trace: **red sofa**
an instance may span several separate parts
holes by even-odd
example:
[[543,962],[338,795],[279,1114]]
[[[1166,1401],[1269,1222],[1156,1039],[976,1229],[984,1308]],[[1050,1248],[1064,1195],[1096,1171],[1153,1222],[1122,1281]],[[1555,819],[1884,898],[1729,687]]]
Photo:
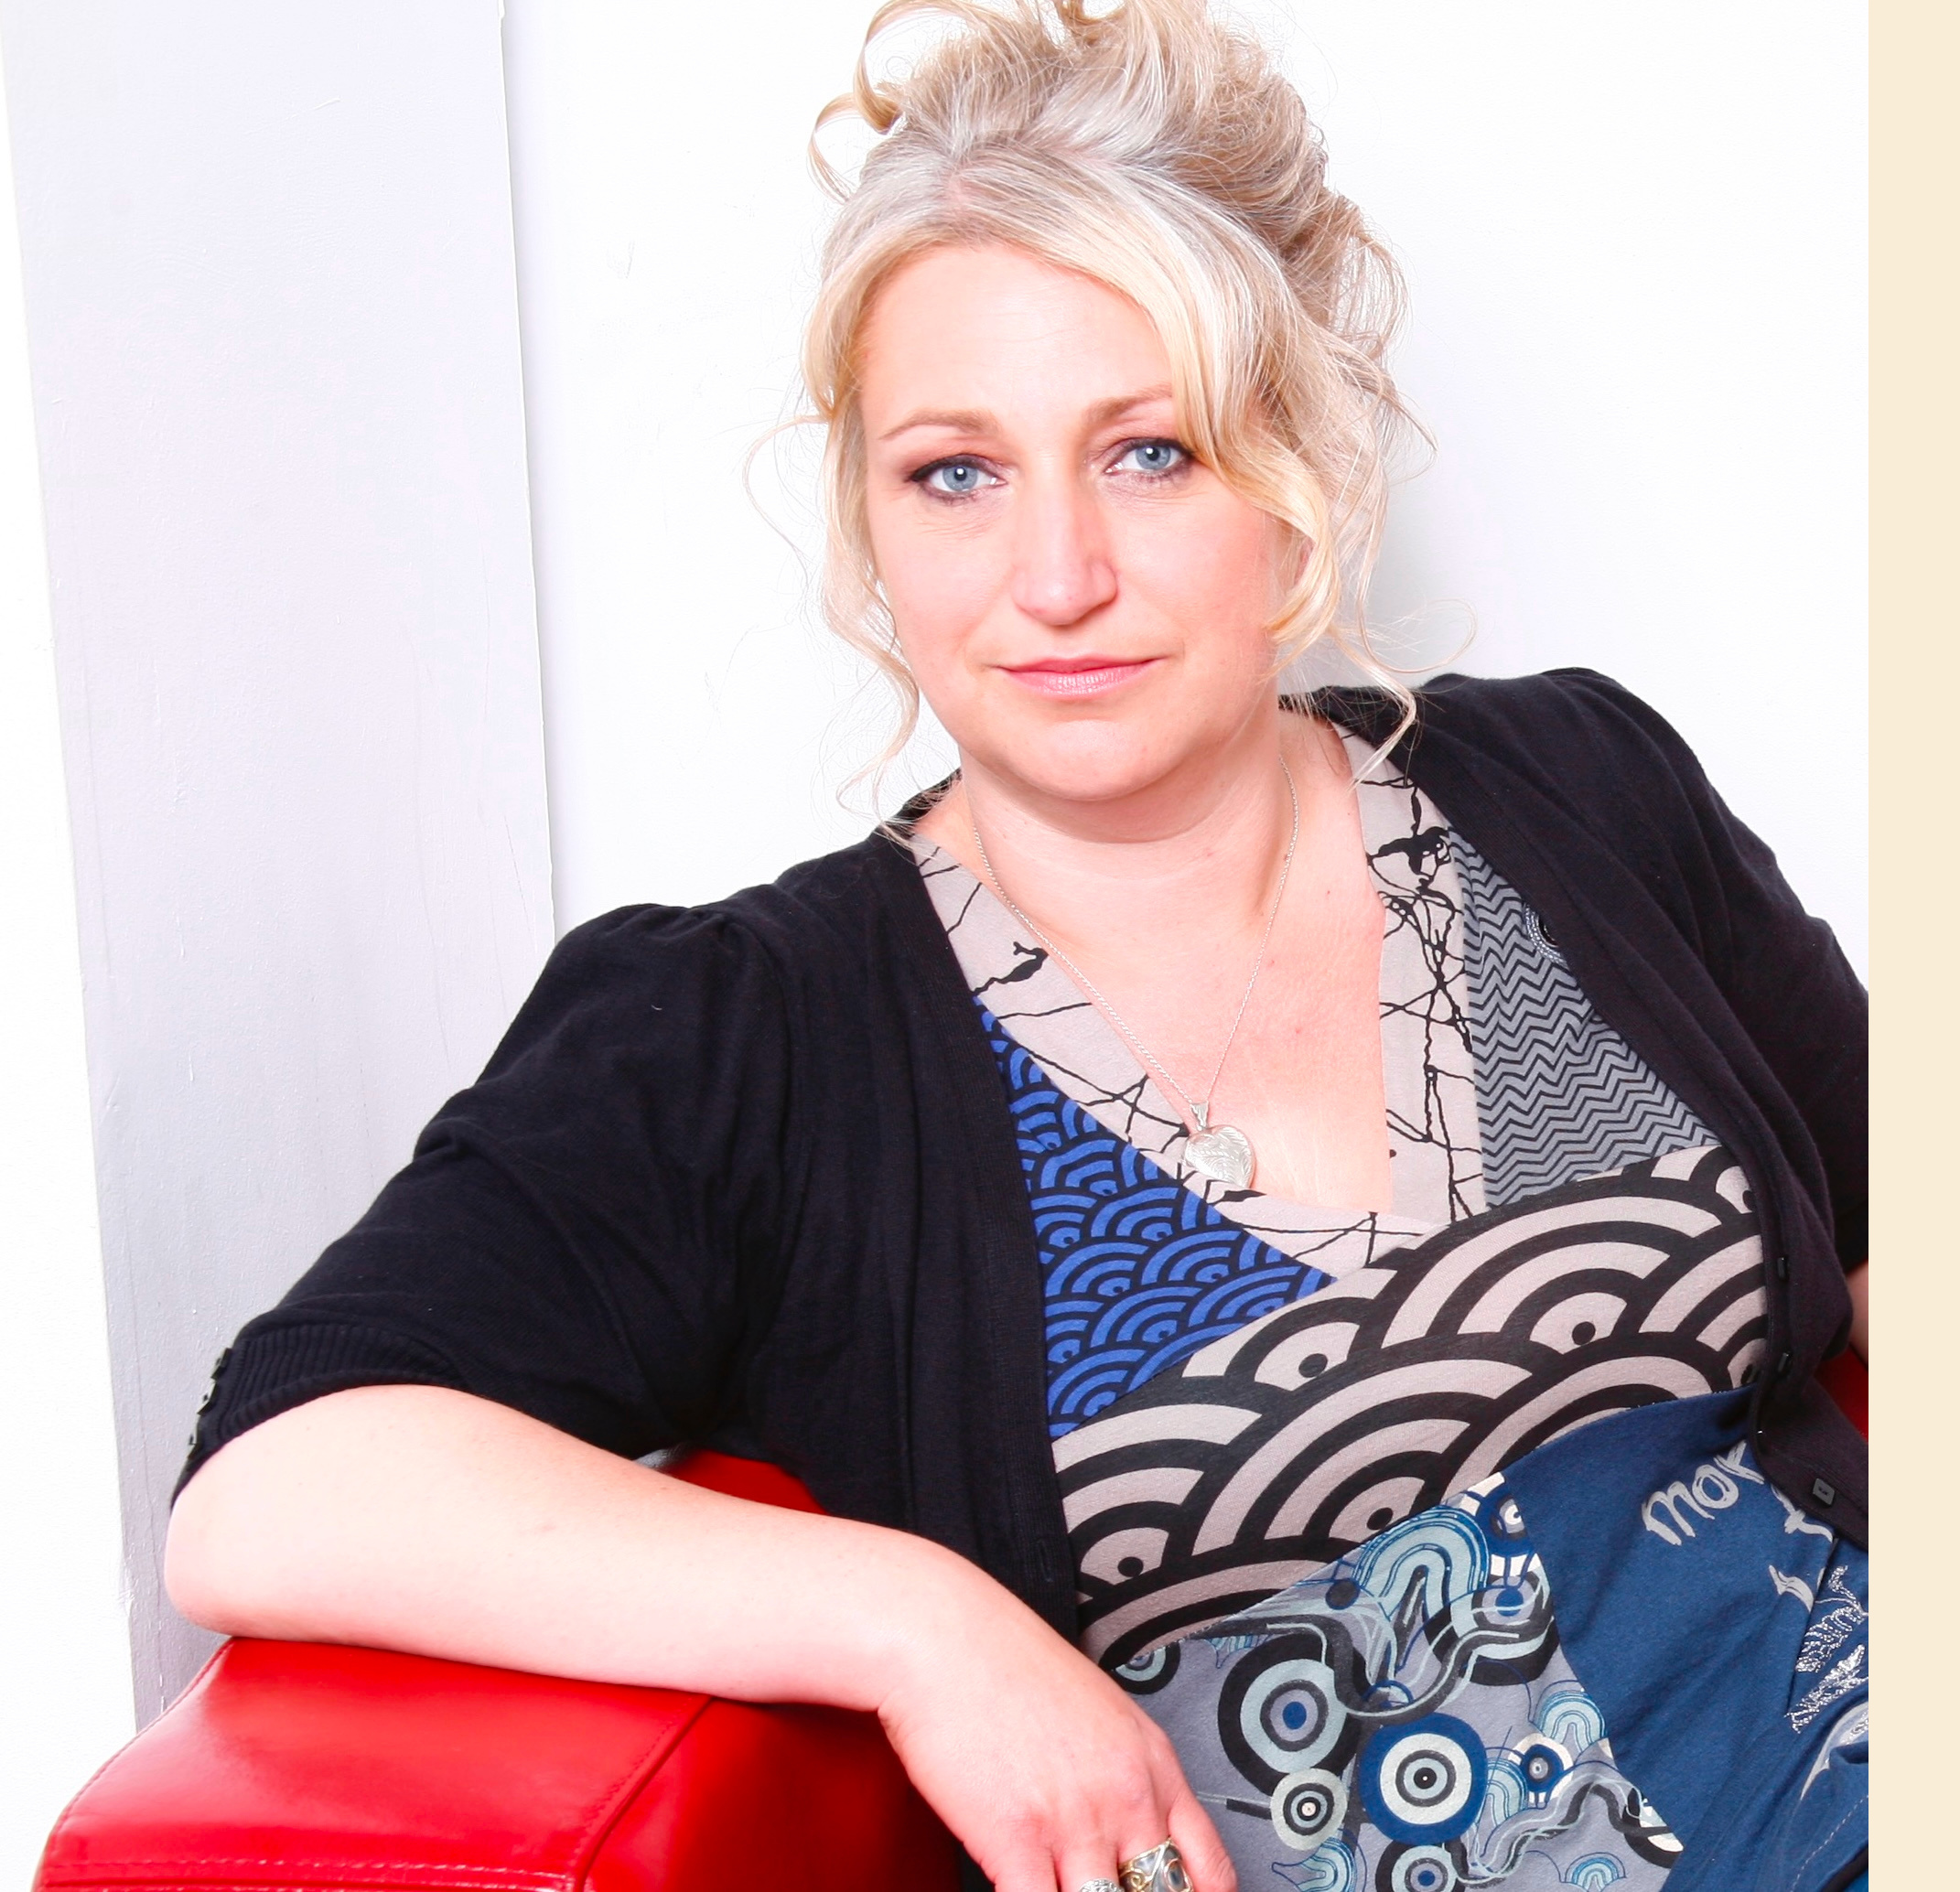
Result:
[[[182,1696],[83,1788],[48,1838],[35,1892],[344,1892],[394,1887],[485,1892],[748,1892],[774,1884],[819,1892],[948,1892],[957,1882],[953,1842],[909,1782],[873,1716],[813,1706],[753,1706],[687,1693],[566,1681],[362,1649],[236,1639],[223,1646]],[[815,1510],[801,1486],[776,1468],[700,1453],[678,1475],[741,1496]]]
[[[755,1707],[692,1693],[571,1682],[359,1649],[234,1639],[225,1645],[178,1702],[101,1770],[68,1809],[48,1843],[35,1892],[366,1892],[381,1887],[453,1888],[453,1892],[743,1892],[779,1884],[804,1892],[951,1892],[957,1880],[952,1841],[908,1781],[872,1716],[807,1706]],[[815,1510],[806,1492],[779,1469],[701,1453],[676,1474],[745,1497]],[[1865,1367],[1848,1352],[1825,1366],[1823,1381],[1861,1431],[1867,1430]]]

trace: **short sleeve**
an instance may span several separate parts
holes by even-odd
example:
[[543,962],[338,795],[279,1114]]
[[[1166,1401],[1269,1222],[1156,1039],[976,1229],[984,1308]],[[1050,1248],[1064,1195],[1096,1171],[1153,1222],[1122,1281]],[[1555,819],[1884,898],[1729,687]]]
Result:
[[779,1289],[790,1174],[792,1032],[780,979],[761,943],[719,910],[630,908],[587,924],[560,943],[479,1080],[444,1105],[365,1216],[324,1253],[275,1307],[246,1325],[220,1363],[183,1478],[229,1440],[282,1411],[332,1392],[373,1383],[450,1386],[505,1404],[609,1451],[633,1457],[737,1424],[742,1361],[765,1330]]

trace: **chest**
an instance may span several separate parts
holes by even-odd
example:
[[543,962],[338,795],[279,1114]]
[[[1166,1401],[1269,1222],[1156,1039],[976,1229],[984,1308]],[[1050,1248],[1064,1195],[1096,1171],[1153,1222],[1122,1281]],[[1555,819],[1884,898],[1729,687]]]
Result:
[[[946,855],[924,861],[925,880],[976,1002],[1108,1129],[1184,1169],[1200,1119],[1242,1136],[1255,1166],[1249,1177],[1228,1164],[1219,1181],[1311,1210],[1394,1214],[1434,1224],[1480,1208],[1465,894],[1448,822],[1404,776],[1364,773],[1332,821],[1304,836],[1263,961],[1255,938],[1218,935],[1196,947],[1172,939],[1159,953],[1132,954],[1108,984],[1101,964],[1092,984]],[[1358,745],[1351,759],[1359,770],[1371,758]]]

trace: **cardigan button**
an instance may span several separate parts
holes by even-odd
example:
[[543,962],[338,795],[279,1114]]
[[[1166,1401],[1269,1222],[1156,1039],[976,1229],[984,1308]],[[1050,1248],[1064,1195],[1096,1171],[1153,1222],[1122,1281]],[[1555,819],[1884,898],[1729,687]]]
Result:
[[1774,1371],[1774,1378],[1780,1381],[1787,1375],[1792,1360],[1792,1353],[1786,1349],[1779,1357]]
[[1822,1506],[1828,1507],[1834,1503],[1836,1494],[1834,1486],[1825,1479],[1820,1478],[1814,1481],[1811,1490],[1812,1497]]
[[1789,1275],[1789,1263],[1787,1255],[1780,1253],[1775,1257],[1774,1269],[1777,1279],[1781,1282],[1787,1282]]

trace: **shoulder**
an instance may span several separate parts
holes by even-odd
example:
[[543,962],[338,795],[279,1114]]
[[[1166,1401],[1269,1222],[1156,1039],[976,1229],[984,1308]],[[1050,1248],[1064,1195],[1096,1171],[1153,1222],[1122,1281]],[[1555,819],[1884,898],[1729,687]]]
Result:
[[[1664,715],[1617,681],[1594,670],[1569,667],[1514,677],[1485,678],[1446,672],[1416,691],[1416,718],[1397,740],[1397,758],[1408,763],[1427,750],[1440,750],[1453,765],[1570,784],[1576,778],[1621,779],[1626,769],[1699,779],[1701,771],[1690,747]],[[1316,701],[1362,733],[1385,741],[1400,721],[1400,706],[1385,692],[1371,689],[1336,689],[1320,693]]]
[[876,833],[857,844],[793,866],[777,879],[692,907],[642,902],[613,909],[573,928],[558,941],[512,1027],[504,1054],[571,1029],[661,1037],[692,1028],[724,1034],[746,1020],[778,1027],[795,1016],[835,1017],[837,996],[877,988],[866,976],[891,960],[910,904],[927,905],[909,853]]
[[1768,844],[1732,812],[1680,733],[1658,711],[1614,680],[1589,670],[1569,669],[1504,680],[1439,676],[1419,694],[1419,721],[1399,751],[1409,773],[1541,911],[1555,881],[1580,890],[1618,928],[1652,943],[1657,914],[1691,948],[1734,1004],[1754,1003],[1744,987],[1756,976],[1793,990],[1803,965],[1825,965],[1833,988],[1861,994],[1825,925],[1807,913]]
[[649,902],[623,906],[582,923],[564,935],[554,956],[575,970],[622,970],[667,959],[745,957],[802,959],[827,950],[848,951],[915,869],[902,846],[877,833],[846,848],[796,865],[770,883],[755,885],[698,905],[680,906]]
[[1416,742],[1433,732],[1519,767],[1536,759],[1561,773],[1614,771],[1630,765],[1670,774],[1701,774],[1690,748],[1664,715],[1617,681],[1593,670],[1575,667],[1510,678],[1477,678],[1448,672],[1434,679],[1419,693]]
[[1647,938],[1659,929],[1685,940],[1706,965],[1726,968],[1735,956],[1739,927],[1759,938],[1781,929],[1794,904],[1768,849],[1729,812],[1686,742],[1661,714],[1614,680],[1589,670],[1567,669],[1503,680],[1440,675],[1417,693],[1417,718],[1395,747],[1396,760],[1481,853],[1548,919],[1573,897],[1597,910],[1616,930]]
[[[1535,811],[1577,821],[1621,844],[1661,827],[1683,835],[1713,817],[1719,804],[1692,749],[1664,715],[1617,681],[1588,668],[1567,668],[1512,678],[1481,678],[1445,672],[1416,692],[1415,720],[1395,744],[1396,759],[1444,801],[1497,800],[1514,819],[1529,822]],[[1399,705],[1383,691],[1336,689],[1319,697],[1330,714],[1374,739],[1388,740],[1400,719]]]
[[1660,712],[1615,680],[1589,669],[1568,668],[1510,679],[1438,676],[1420,693],[1418,724],[1408,740],[1410,773],[1438,784],[1442,800],[1502,803],[1515,822],[1548,839],[1575,824],[1636,874],[1663,903],[1677,909],[1685,895],[1703,905],[1720,890],[1775,870],[1767,850],[1734,819],[1686,740]]

